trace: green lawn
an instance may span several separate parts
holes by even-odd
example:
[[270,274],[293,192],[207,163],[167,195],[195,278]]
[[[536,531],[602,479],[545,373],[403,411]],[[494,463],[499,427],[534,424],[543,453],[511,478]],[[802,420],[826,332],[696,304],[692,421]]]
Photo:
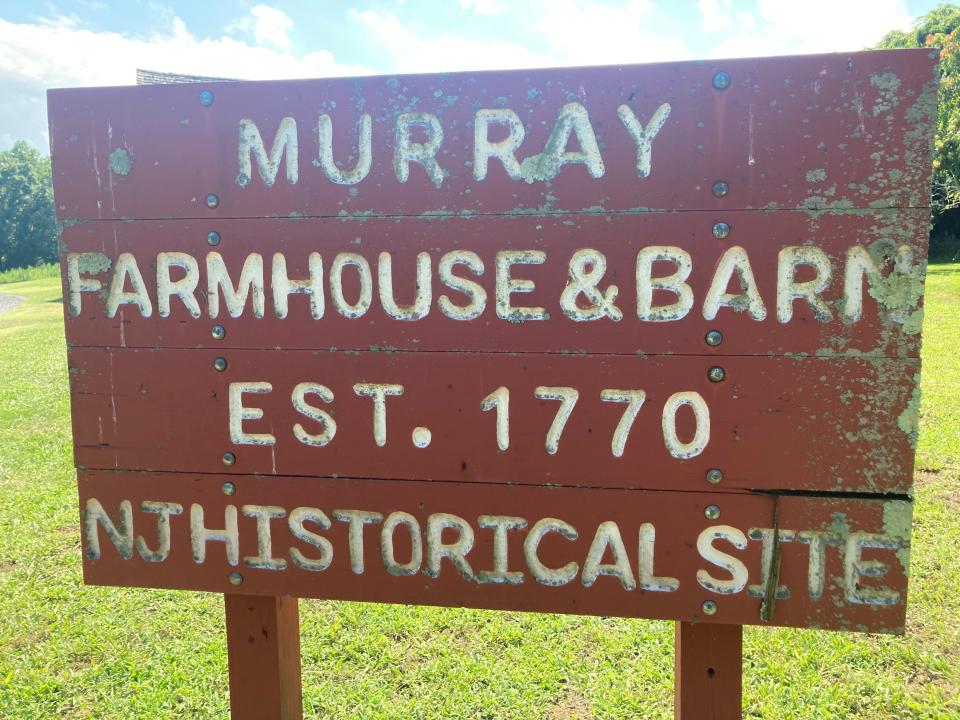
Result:
[[[0,718],[31,720],[51,718],[221,718],[227,715],[226,658],[220,596],[191,593],[84,587],[81,580],[78,523],[72,462],[59,280],[47,279],[0,286],[0,291],[28,297],[28,302],[0,318],[0,619]],[[672,624],[658,622],[305,601],[301,603],[305,711],[310,718],[672,718]],[[960,264],[930,268],[924,348],[923,403],[908,632],[904,638],[792,630],[748,629],[745,635],[745,716],[752,718],[960,718],[960,487]]]

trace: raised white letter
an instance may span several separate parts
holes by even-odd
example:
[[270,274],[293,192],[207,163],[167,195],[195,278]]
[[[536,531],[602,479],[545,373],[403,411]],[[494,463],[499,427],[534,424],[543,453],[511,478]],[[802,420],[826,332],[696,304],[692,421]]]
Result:
[[310,297],[311,315],[313,319],[322,319],[325,308],[323,289],[323,266],[321,253],[311,252],[308,262],[309,270],[309,280],[290,280],[287,274],[287,266],[285,256],[281,253],[273,254],[272,273],[272,291],[275,317],[282,319],[288,316],[288,296],[292,294],[308,294]]
[[441,281],[450,288],[463,293],[468,296],[470,302],[464,306],[456,305],[444,294],[439,297],[438,304],[442,312],[447,316],[456,320],[472,320],[481,315],[485,309],[487,294],[484,288],[474,281],[453,275],[453,266],[458,265],[463,265],[472,273],[477,276],[483,275],[485,269],[484,264],[480,257],[472,251],[458,250],[446,253],[442,256],[439,265],[439,273]]
[[366,177],[371,167],[372,157],[372,123],[370,114],[361,115],[358,125],[358,143],[357,162],[353,169],[348,171],[338,168],[333,158],[332,137],[332,124],[329,114],[320,114],[318,120],[319,159],[313,162],[320,166],[328,179],[337,184],[346,185],[352,185],[358,183]]
[[[738,312],[746,310],[752,319],[760,321],[766,318],[766,308],[759,294],[746,250],[738,246],[734,246],[725,251],[719,260],[703,305],[703,317],[708,320],[714,319],[720,307],[729,307]],[[734,273],[737,274],[742,293],[726,293],[727,289]]]
[[730,573],[731,579],[716,579],[703,569],[697,570],[697,582],[706,589],[721,594],[734,594],[743,590],[748,580],[748,569],[742,561],[735,557],[716,549],[712,544],[718,540],[724,540],[740,550],[747,548],[747,539],[741,531],[728,525],[707,527],[700,534],[697,541],[697,548],[702,558]]
[[509,272],[512,265],[542,265],[546,259],[546,253],[542,251],[528,250],[511,250],[509,251],[498,251],[496,255],[496,308],[498,317],[516,324],[530,320],[549,320],[549,314],[543,307],[519,307],[511,305],[510,298],[511,293],[529,293],[534,291],[535,285],[533,281],[526,279],[513,279]]
[[207,283],[208,295],[208,313],[210,318],[216,318],[219,314],[219,292],[222,288],[224,299],[229,315],[235,318],[240,317],[247,302],[248,297],[252,297],[251,302],[255,318],[263,318],[265,309],[264,280],[262,255],[252,252],[245,260],[236,288],[234,288],[222,256],[217,252],[210,252],[206,258]]
[[[807,301],[811,308],[816,319],[821,322],[826,322],[832,319],[832,313],[823,299],[818,296],[829,286],[832,271],[829,258],[822,249],[812,246],[789,246],[781,249],[778,256],[777,301],[777,315],[779,323],[788,323],[793,317],[793,301],[799,298]],[[808,265],[815,269],[816,275],[813,280],[801,282],[794,281],[795,270],[798,265]]]
[[[330,270],[330,277],[331,299],[338,312],[345,317],[352,318],[362,317],[370,307],[372,300],[372,277],[369,265],[364,257],[355,253],[340,253],[335,257]],[[351,305],[344,299],[342,274],[345,267],[352,266],[357,268],[360,286],[359,298],[355,304]]]
[[282,119],[278,127],[271,150],[268,157],[259,129],[251,119],[241,119],[239,125],[238,165],[239,171],[235,182],[241,187],[247,187],[252,179],[251,152],[256,159],[258,172],[265,185],[272,186],[276,179],[284,152],[286,149],[286,177],[289,184],[296,184],[298,180],[298,138],[296,122],[293,117],[287,116]]
[[260,394],[266,394],[272,392],[272,385],[268,382],[235,382],[229,384],[228,395],[229,425],[231,443],[243,445],[275,445],[275,437],[268,433],[244,433],[243,428],[243,420],[257,420],[263,417],[264,411],[260,408],[244,407],[242,397],[243,393]]
[[[550,136],[542,152],[524,159],[521,165],[522,177],[529,183],[536,181],[549,181],[555,178],[564,164],[585,164],[590,176],[594,178],[602,177],[605,169],[596,138],[586,108],[578,102],[571,102],[562,107]],[[571,133],[576,134],[581,151],[566,151]]]
[[[397,119],[396,130],[395,167],[397,179],[402,183],[407,182],[409,175],[409,161],[417,162],[424,167],[430,179],[438,189],[444,180],[444,172],[437,162],[435,156],[443,139],[443,130],[437,117],[429,113],[422,112],[418,113],[403,113]],[[423,143],[410,142],[410,129],[414,126],[424,126],[427,131],[427,141]]]
[[655,111],[646,125],[642,126],[628,105],[623,104],[618,107],[618,115],[631,137],[637,145],[637,173],[640,178],[650,176],[651,168],[652,142],[668,118],[671,110],[671,104],[663,103]]
[[[686,281],[692,270],[692,260],[690,254],[678,247],[668,246],[648,246],[638,252],[636,266],[637,312],[640,320],[658,322],[674,321],[684,318],[693,306],[694,298],[692,289]],[[652,278],[652,270],[654,263],[659,261],[671,262],[677,267],[676,272],[664,277]],[[668,305],[653,306],[653,290],[661,290],[673,293],[677,296],[677,301]]]
[[[508,176],[515,180],[521,178],[521,167],[515,156],[516,151],[524,140],[525,130],[521,121],[514,111],[508,108],[481,109],[476,112],[474,122],[474,158],[473,173],[476,180],[481,181],[486,178],[488,166],[488,158],[495,157],[501,161]],[[506,125],[509,134],[503,139],[493,143],[488,138],[488,128],[490,124]]]

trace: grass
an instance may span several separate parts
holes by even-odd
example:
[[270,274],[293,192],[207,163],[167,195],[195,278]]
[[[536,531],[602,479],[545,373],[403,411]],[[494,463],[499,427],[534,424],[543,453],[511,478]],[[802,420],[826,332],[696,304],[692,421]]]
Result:
[[17,283],[48,278],[59,277],[59,263],[49,263],[35,266],[19,268],[15,268],[0,272],[0,285],[4,284]]
[[[207,594],[82,586],[59,283],[45,278],[3,287],[28,301],[0,319],[0,618],[0,719],[15,720],[46,718],[223,718],[228,712],[222,598]],[[307,718],[672,718],[672,625],[663,622],[301,601],[304,699]],[[955,558],[960,541],[960,312],[960,264],[930,268],[924,347],[922,427],[918,456],[914,546],[907,635],[901,638],[795,630],[747,628],[744,649],[744,711],[747,718],[862,718],[871,720],[960,718],[960,565]]]

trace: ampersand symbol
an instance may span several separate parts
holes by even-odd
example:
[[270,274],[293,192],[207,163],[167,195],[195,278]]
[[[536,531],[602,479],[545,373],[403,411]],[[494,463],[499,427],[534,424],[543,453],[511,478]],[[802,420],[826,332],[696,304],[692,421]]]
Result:
[[[565,315],[576,321],[589,321],[607,317],[617,322],[622,319],[622,311],[614,304],[619,288],[612,284],[602,292],[597,286],[606,271],[606,259],[602,252],[590,249],[583,249],[575,252],[569,263],[569,281],[561,296],[560,303]],[[582,294],[589,301],[590,306],[585,308],[578,305],[577,297]]]

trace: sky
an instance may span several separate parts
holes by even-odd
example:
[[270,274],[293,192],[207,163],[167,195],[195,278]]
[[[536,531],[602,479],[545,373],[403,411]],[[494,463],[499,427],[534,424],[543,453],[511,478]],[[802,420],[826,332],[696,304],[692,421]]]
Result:
[[220,0],[0,0],[0,150],[22,138],[47,153],[46,88],[134,84],[136,69],[243,79],[270,79],[649,62],[711,58],[856,51],[874,44],[890,29],[908,29],[914,20],[937,5],[937,0],[319,0]]

